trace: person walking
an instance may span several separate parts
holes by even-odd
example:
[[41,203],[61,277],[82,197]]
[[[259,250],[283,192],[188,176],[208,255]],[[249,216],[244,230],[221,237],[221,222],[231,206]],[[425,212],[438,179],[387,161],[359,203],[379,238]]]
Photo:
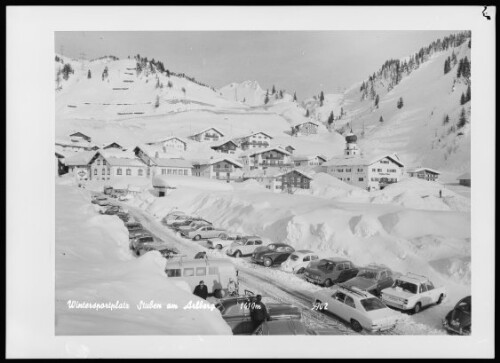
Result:
[[239,295],[238,290],[238,284],[233,280],[235,279],[231,278],[230,277],[228,285],[227,290],[229,296],[237,296]]
[[254,325],[254,327],[253,325],[254,330],[259,326],[266,320],[270,320],[270,316],[265,305],[261,300],[262,300],[262,296],[261,295],[257,295],[255,301],[250,305],[251,307],[250,313],[252,321]]
[[208,290],[206,284],[205,286],[203,279],[195,288],[193,294],[202,298],[206,300],[208,296]]

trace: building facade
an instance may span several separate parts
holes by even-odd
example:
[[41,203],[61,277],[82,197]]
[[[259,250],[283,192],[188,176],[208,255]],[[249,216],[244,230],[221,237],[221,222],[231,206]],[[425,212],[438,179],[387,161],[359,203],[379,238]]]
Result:
[[414,177],[430,181],[434,181],[438,180],[438,179],[440,172],[437,171],[429,168],[424,168],[420,167],[418,168],[409,169],[408,168],[407,173],[410,177]]
[[291,158],[291,156],[289,152],[279,147],[270,147],[272,148],[263,149],[255,151],[250,151],[240,157],[245,168],[250,170],[257,169],[262,169],[272,167],[292,167],[293,165]]
[[292,128],[292,135],[304,135],[317,134],[318,132],[319,124],[315,122],[311,121],[305,121],[307,122],[295,124]]
[[313,155],[309,156],[294,156],[293,159],[294,165],[297,167],[310,167],[319,166],[326,162],[326,157],[319,155]]
[[218,145],[211,146],[211,150],[212,149],[217,152],[227,154],[235,154],[238,148],[238,146],[234,141],[230,140]]
[[146,165],[149,167],[151,176],[164,175],[176,175],[191,176],[193,166],[191,162],[182,158],[177,157],[173,157],[169,154],[161,152],[167,148],[157,146],[159,147],[151,147],[137,146],[134,150],[135,155]]
[[214,159],[194,161],[193,164],[193,175],[196,176],[219,180],[232,181],[240,179],[242,174],[242,164],[234,160],[227,158],[221,158],[219,159]]
[[173,136],[165,139],[164,139],[154,142],[147,143],[147,145],[158,145],[163,147],[167,149],[171,149],[177,151],[186,151],[187,149],[187,142],[183,139],[179,137]]
[[270,143],[273,137],[263,132],[258,132],[239,138],[235,141],[238,143],[242,150],[257,149],[266,148],[270,146]]
[[215,128],[208,128],[189,137],[191,139],[200,142],[210,142],[219,141],[224,135],[223,133]]
[[89,180],[95,180],[100,181],[109,180],[113,180],[117,178],[130,177],[142,177],[147,178],[151,177],[151,168],[140,159],[132,156],[126,157],[120,157],[104,155],[100,152],[97,152],[89,163],[90,171],[90,176]]

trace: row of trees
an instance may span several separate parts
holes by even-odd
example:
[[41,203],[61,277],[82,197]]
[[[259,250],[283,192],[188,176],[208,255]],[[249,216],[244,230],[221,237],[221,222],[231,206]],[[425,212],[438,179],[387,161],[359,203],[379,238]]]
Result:
[[465,94],[463,93],[462,93],[460,101],[460,104],[463,105],[470,101],[471,99],[471,90],[470,83],[468,86]]

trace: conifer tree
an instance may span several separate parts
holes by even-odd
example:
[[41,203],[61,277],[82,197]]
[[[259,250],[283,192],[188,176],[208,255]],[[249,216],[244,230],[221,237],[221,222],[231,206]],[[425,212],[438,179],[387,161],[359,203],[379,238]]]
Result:
[[381,116],[380,115],[379,122],[383,123],[384,121],[383,117]]
[[469,102],[471,99],[471,89],[470,84],[469,84],[467,89],[465,97],[466,97],[466,102]]
[[379,96],[377,93],[375,100],[375,107],[378,108],[379,106]]
[[297,102],[297,99],[296,92],[294,92],[293,101],[296,102]]
[[457,124],[457,127],[460,128],[464,127],[467,122],[467,118],[466,115],[465,110],[466,109],[462,108],[459,118],[459,120]]
[[445,125],[449,123],[449,116],[446,114],[443,120],[443,125]]
[[461,96],[460,101],[460,105],[463,105],[467,102],[466,97],[464,93],[462,93]]
[[323,106],[324,98],[324,94],[322,90],[319,97],[320,103],[320,105]]
[[327,122],[330,126],[334,121],[334,114],[332,110],[328,118]]
[[309,117],[310,115],[308,108],[306,111],[305,117]]
[[158,108],[160,104],[159,96],[158,95],[156,96],[155,105],[154,103],[155,108]]
[[275,94],[276,92],[275,87],[273,84],[271,94]]
[[447,74],[451,69],[450,64],[451,60],[449,56],[445,61],[444,66],[444,74]]
[[269,101],[269,94],[268,90],[266,90],[266,94],[265,97],[264,102],[266,105]]

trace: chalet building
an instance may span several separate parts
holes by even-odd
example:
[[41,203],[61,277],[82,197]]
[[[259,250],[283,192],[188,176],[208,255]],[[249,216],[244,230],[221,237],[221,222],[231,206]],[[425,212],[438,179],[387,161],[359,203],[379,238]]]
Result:
[[211,150],[212,149],[217,152],[221,153],[230,154],[235,154],[238,148],[238,144],[232,140],[229,140],[217,145],[211,146]]
[[149,178],[151,175],[151,168],[132,153],[124,152],[116,152],[110,153],[111,149],[107,151],[98,151],[92,158],[89,163],[90,169],[90,180],[96,180],[100,181],[105,180],[113,180],[117,178],[130,177],[140,177]]
[[189,136],[190,139],[201,142],[206,142],[206,141],[210,142],[219,141],[224,135],[223,133],[215,128],[209,128],[204,130],[203,130],[193,135]]
[[274,192],[285,192],[292,193],[298,189],[310,189],[310,182],[312,177],[300,170],[294,169],[284,169],[272,168],[263,170],[255,169],[244,173],[243,180],[251,179],[255,180],[269,189]]
[[90,143],[91,143],[91,137],[80,132],[76,132],[69,135],[70,140],[76,142],[84,141]]
[[119,144],[115,142],[111,142],[113,143],[104,144],[102,148],[103,150],[110,149],[116,149],[124,151],[126,149]]
[[134,148],[134,154],[146,165],[150,168],[152,176],[161,175],[178,175],[191,176],[193,166],[191,162],[182,158],[175,154],[167,153],[167,148],[163,147],[146,145],[141,145]]
[[319,166],[326,162],[327,161],[326,157],[320,155],[300,156],[298,155],[293,157],[293,161],[295,166],[298,167],[310,167]]
[[297,123],[292,126],[292,136],[303,135],[317,134],[318,130],[319,124],[313,121],[308,121],[301,123]]
[[56,161],[56,165],[57,175],[63,175],[69,172],[67,171],[69,170],[65,162],[65,157],[66,159],[67,155],[56,151],[55,153]]
[[88,142],[84,140],[85,141],[77,140],[75,139],[74,141],[70,140],[56,140],[55,142],[56,150],[63,152],[71,151],[76,152],[87,151],[98,150],[99,148],[98,146]]
[[270,146],[270,143],[273,137],[266,133],[262,132],[257,132],[246,136],[240,137],[233,140],[240,146],[242,150],[246,150],[260,148],[266,148]]
[[177,151],[186,151],[187,149],[187,141],[182,138],[176,136],[173,136],[153,142],[146,143],[148,144],[146,145],[161,146],[167,149],[171,149]]
[[74,153],[64,158],[64,163],[67,167],[68,173],[72,174],[77,180],[81,181],[90,180],[91,178],[90,162],[96,153],[96,151],[83,151],[81,152]]
[[285,150],[289,152],[291,154],[293,154],[296,149],[293,146],[289,145],[285,147]]
[[346,137],[346,146],[344,150],[344,156],[332,158],[322,165],[326,170],[326,172],[349,184],[364,188],[370,190],[383,189],[386,185],[397,182],[402,178],[404,165],[401,162],[396,154],[381,155],[374,157],[366,157],[362,155],[356,143],[357,139],[356,135],[349,133]]
[[293,165],[291,158],[291,154],[284,149],[278,146],[279,147],[271,147],[264,149],[254,150],[250,150],[239,156],[245,168],[250,170],[257,169],[263,169],[271,167],[292,167]]
[[242,171],[243,165],[235,160],[228,158],[213,158],[206,160],[201,160],[193,161],[193,175],[196,176],[220,180],[225,180],[228,182],[236,180],[241,178]]
[[438,180],[438,179],[440,172],[433,169],[427,168],[419,167],[417,168],[411,168],[407,170],[407,173],[410,177],[414,177],[430,181],[434,181]]
[[462,185],[470,187],[471,185],[471,176],[470,172],[468,172],[461,175],[457,178],[459,180],[459,184]]
[[152,185],[154,190],[154,194],[158,197],[164,197],[169,194],[169,190],[177,189],[169,182],[168,177],[162,176],[154,176],[152,180]]

